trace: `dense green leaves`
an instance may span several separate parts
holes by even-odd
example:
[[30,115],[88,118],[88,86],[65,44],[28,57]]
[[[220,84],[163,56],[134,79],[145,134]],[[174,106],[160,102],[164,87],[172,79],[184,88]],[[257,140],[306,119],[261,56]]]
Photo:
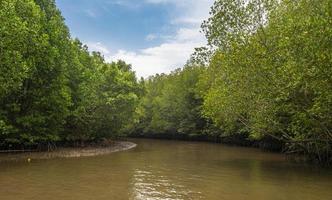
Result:
[[[331,162],[332,156],[332,108],[332,68],[331,64],[332,46],[332,1],[328,0],[319,1],[309,0],[217,0],[212,8],[210,18],[203,23],[202,27],[210,46],[197,49],[190,62],[199,65],[191,68],[186,68],[182,71],[175,71],[169,75],[158,75],[146,81],[147,92],[141,103],[141,126],[143,134],[170,135],[176,137],[193,134],[203,136],[207,134],[220,137],[224,142],[228,138],[238,138],[242,141],[258,142],[266,147],[274,149],[273,143],[283,144],[285,152],[303,154],[310,158],[323,162]],[[214,126],[208,125],[211,120]]]
[[196,93],[196,87],[199,77],[204,68],[188,64],[183,70],[177,69],[169,75],[162,74],[151,77],[145,81],[146,94],[141,100],[139,111],[139,122],[137,126],[136,134],[140,134],[156,137],[187,138],[200,136],[206,125],[206,121],[201,115],[202,98]]
[[0,103],[0,146],[7,147],[13,145],[33,145],[68,140],[93,140],[112,137],[122,133],[123,129],[130,123],[141,91],[140,87],[130,66],[121,61],[107,64],[99,53],[90,54],[85,46],[78,41],[70,38],[69,32],[60,13],[57,9],[53,0],[0,0],[0,15]]
[[[331,108],[331,71],[331,37],[331,1],[326,0],[317,2],[308,0],[284,1],[262,1],[217,1],[213,9],[212,16],[203,26],[210,42],[217,50],[210,64],[203,82],[205,86],[209,89],[204,98],[204,113],[209,117],[219,126],[230,130],[229,135],[235,131],[231,128],[239,121],[248,129],[251,137],[257,139],[267,136],[277,138],[285,143],[287,152],[303,153],[322,161],[331,161],[331,121],[332,117]],[[255,19],[259,7],[265,7],[268,12],[263,11],[260,15],[269,20],[260,24],[259,28],[251,29],[253,24],[251,19]],[[257,3],[253,12],[244,11],[252,2]],[[232,17],[219,17],[219,15]],[[269,9],[272,4],[274,9]]]

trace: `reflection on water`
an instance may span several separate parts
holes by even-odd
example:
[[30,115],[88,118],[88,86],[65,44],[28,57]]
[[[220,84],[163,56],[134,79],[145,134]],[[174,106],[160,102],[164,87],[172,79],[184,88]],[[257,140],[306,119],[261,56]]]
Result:
[[228,200],[261,199],[284,200],[292,199],[307,200],[326,200],[331,198],[332,170],[311,167],[287,162],[281,154],[265,153],[255,149],[223,146],[219,144],[150,140],[134,140],[139,144],[136,149],[103,156],[84,158],[44,160],[34,160],[30,163],[22,161],[12,162],[0,162],[0,199],[11,200],[17,199],[32,200],[56,200],[60,199],[67,200],[72,199],[87,200],[130,199],[134,200],[183,199],[205,199]]
[[156,172],[136,170],[133,176],[132,187],[132,194],[131,198],[139,200],[148,200],[171,199],[187,199],[192,196],[196,199],[202,199],[200,192],[190,191],[185,185],[181,185],[179,180],[178,182],[168,178],[169,177],[165,175],[165,171],[160,171]]

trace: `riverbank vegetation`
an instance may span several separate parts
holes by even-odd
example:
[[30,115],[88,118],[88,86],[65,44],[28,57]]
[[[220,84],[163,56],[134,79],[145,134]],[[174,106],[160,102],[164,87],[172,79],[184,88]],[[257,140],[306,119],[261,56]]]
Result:
[[77,39],[72,39],[62,17],[53,0],[1,0],[0,8],[0,146],[5,149],[54,144],[58,142],[77,142],[102,139],[124,135],[148,137],[207,140],[245,145],[254,145],[287,153],[305,155],[307,159],[325,163],[332,163],[332,0],[316,0],[217,0],[211,9],[211,16],[201,25],[208,41],[208,46],[197,49],[184,67],[169,74],[160,74],[138,81],[130,66],[122,61],[107,63],[99,52],[89,53],[88,48]]
[[211,12],[211,17],[203,23],[202,27],[208,39],[209,47],[198,49],[184,69],[175,71],[169,75],[159,75],[149,78],[146,82],[147,94],[143,97],[140,105],[141,111],[141,122],[137,134],[161,137],[165,134],[169,137],[173,137],[186,135],[190,137],[201,136],[211,138],[218,138],[222,141],[246,145],[258,144],[262,147],[270,149],[281,149],[285,152],[305,155],[311,160],[327,163],[331,162],[332,156],[332,57],[332,2],[328,0],[319,1],[305,0],[264,1],[260,0],[245,1],[221,0],[215,2]]
[[49,147],[60,141],[73,142],[79,141],[96,140],[122,134],[128,124],[132,123],[132,117],[141,92],[141,88],[130,66],[122,61],[110,63],[106,63],[101,55],[97,52],[89,53],[87,48],[79,40],[70,38],[69,31],[53,0],[0,0],[0,7],[0,107],[0,146],[7,149],[31,146]]

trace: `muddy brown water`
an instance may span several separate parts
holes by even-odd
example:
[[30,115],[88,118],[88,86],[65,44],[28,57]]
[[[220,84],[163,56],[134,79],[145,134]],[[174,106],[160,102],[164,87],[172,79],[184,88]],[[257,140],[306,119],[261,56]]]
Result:
[[290,162],[281,154],[262,152],[256,149],[226,146],[218,144],[190,142],[151,140],[132,140],[139,145],[131,150],[93,157],[71,158],[59,158],[44,160],[33,160],[29,163],[25,160],[9,161],[1,161],[0,155],[0,199],[7,200],[115,200],[129,199],[136,200],[183,199],[248,200],[328,200],[332,199],[332,170]]

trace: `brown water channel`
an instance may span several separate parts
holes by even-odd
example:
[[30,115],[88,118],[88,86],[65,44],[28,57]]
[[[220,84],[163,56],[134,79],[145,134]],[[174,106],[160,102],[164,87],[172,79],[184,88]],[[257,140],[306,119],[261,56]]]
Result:
[[280,154],[262,152],[256,149],[226,146],[219,144],[192,142],[149,140],[132,140],[139,145],[131,150],[93,157],[71,158],[59,158],[43,160],[33,160],[29,164],[26,160],[10,161],[1,161],[0,155],[0,199],[8,200],[108,200],[135,199],[139,200],[160,199],[180,199],[253,200],[327,200],[332,199],[332,170],[300,164],[296,164],[286,160],[284,156]]

